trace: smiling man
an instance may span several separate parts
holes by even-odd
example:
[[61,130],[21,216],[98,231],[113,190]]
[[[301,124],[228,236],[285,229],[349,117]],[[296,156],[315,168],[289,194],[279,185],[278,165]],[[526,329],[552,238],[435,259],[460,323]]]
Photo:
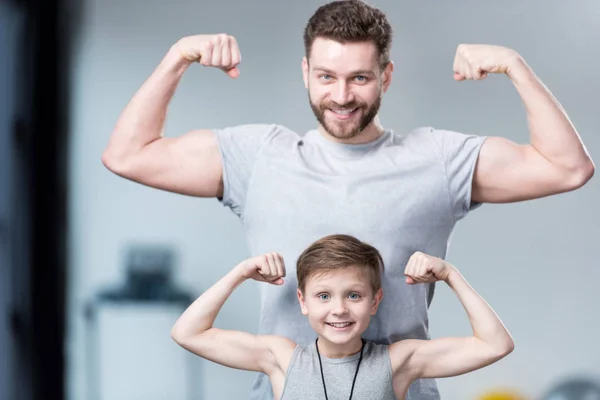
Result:
[[[393,67],[389,55],[393,32],[383,12],[356,0],[331,2],[319,8],[307,23],[304,36],[305,52],[302,68],[310,103],[319,125],[303,135],[280,125],[247,125],[216,129],[195,130],[175,138],[161,137],[167,108],[183,74],[194,62],[223,69],[232,79],[238,77],[241,55],[235,38],[224,34],[188,36],[173,45],[157,68],[131,100],[119,118],[102,160],[112,172],[131,180],[160,189],[200,197],[215,197],[241,218],[253,256],[277,250],[292,266],[304,248],[322,236],[346,233],[378,247],[387,266],[382,284],[385,296],[364,337],[377,343],[387,344],[406,338],[428,339],[428,308],[433,296],[433,285],[408,286],[402,274],[410,256],[417,250],[444,259],[449,238],[457,222],[479,204],[523,201],[573,190],[585,184],[593,175],[594,165],[564,110],[515,50],[489,45],[458,45],[453,67],[455,80],[479,80],[490,74],[501,74],[510,80],[523,100],[529,123],[530,143],[521,145],[500,137],[485,137],[426,127],[400,133],[383,127],[378,118],[379,106],[392,81]],[[316,338],[308,323],[297,311],[295,270],[282,286],[261,285],[260,333],[285,336],[299,343],[309,343]],[[412,399],[433,400],[440,398],[434,380],[420,380],[410,386],[409,395]],[[250,398],[271,399],[273,394],[266,376],[259,375]]]

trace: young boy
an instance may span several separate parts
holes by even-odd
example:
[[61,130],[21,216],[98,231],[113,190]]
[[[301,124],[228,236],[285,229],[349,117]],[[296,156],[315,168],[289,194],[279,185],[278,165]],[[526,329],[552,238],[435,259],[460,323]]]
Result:
[[298,297],[301,312],[307,316],[317,338],[314,343],[298,344],[285,337],[223,330],[213,327],[214,320],[226,300],[236,287],[249,278],[282,286],[285,273],[284,261],[277,253],[271,253],[243,261],[196,300],[175,323],[171,333],[174,340],[184,348],[208,360],[233,368],[262,372],[270,378],[276,400],[337,399],[366,399],[373,400],[404,399],[411,382],[416,379],[454,376],[472,371],[496,362],[510,353],[514,346],[511,336],[493,310],[469,285],[455,268],[443,260],[418,252],[412,255],[404,271],[408,285],[444,280],[455,292],[467,312],[473,331],[472,337],[425,340],[406,339],[387,345],[372,343],[361,338],[382,299],[381,276],[384,266],[380,253],[372,246],[348,235],[331,235],[318,240],[303,252],[297,262]]

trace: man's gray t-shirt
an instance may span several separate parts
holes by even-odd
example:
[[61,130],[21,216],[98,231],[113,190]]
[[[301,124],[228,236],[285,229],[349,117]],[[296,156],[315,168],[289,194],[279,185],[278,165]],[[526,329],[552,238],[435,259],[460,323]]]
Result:
[[[260,285],[261,309],[258,333],[283,335],[305,345],[315,340],[316,334],[300,311],[296,294],[295,264],[302,251],[319,238],[333,234],[349,234],[376,247],[381,253],[385,263],[383,281],[384,297],[379,309],[363,337],[376,343],[387,344],[406,338],[428,339],[428,307],[433,295],[434,285],[407,285],[403,273],[408,259],[417,250],[444,259],[450,235],[457,221],[464,217],[474,206],[471,201],[472,180],[478,153],[486,137],[421,127],[403,135],[388,130],[376,140],[366,144],[352,145],[330,141],[315,129],[302,136],[280,125],[245,125],[214,130],[222,156],[224,189],[222,203],[238,215],[243,224],[251,254],[258,255],[268,252],[277,252],[283,256],[287,273],[284,286]],[[410,388],[408,399],[437,400],[439,396],[434,379],[416,381]],[[260,373],[249,397],[253,400],[272,400],[272,391],[266,376]]]

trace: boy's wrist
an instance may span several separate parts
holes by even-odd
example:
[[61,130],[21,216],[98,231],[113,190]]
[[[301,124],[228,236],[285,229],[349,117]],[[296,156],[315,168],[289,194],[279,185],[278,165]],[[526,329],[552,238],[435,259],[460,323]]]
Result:
[[246,272],[243,263],[240,263],[231,270],[229,274],[234,281],[238,284],[242,283],[243,282],[248,279],[250,279],[246,276]]

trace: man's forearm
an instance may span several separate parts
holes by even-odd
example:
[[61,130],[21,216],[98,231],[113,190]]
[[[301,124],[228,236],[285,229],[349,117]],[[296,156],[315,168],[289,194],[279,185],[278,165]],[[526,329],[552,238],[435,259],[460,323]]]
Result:
[[104,155],[110,158],[118,158],[126,155],[130,152],[139,150],[144,146],[161,137],[166,116],[167,108],[186,69],[190,65],[190,61],[183,59],[176,44],[168,52],[152,74],[144,83],[127,105],[119,117]]
[[526,110],[531,138],[531,144],[538,152],[555,165],[570,173],[586,175],[593,173],[593,163],[581,139],[566,113],[558,101],[535,74],[522,58],[517,57],[508,74],[521,97]]

